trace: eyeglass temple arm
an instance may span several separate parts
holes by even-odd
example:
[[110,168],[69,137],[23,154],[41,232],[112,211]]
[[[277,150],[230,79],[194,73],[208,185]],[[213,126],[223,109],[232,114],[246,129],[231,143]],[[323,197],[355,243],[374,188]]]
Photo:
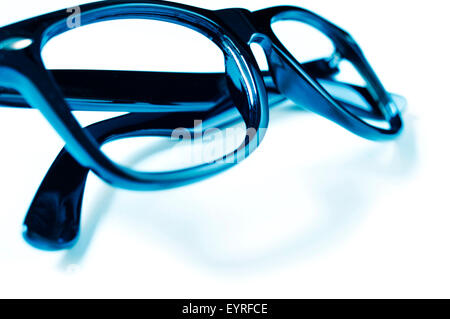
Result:
[[[48,249],[61,249],[71,246],[78,236],[80,224],[81,209],[86,181],[90,169],[81,166],[64,148],[53,163],[38,190],[30,207],[24,222],[25,226],[24,236],[28,242],[37,247]],[[204,112],[174,112],[132,113],[96,123],[86,128],[100,145],[108,141],[135,134],[136,136],[147,135],[162,136],[162,132],[169,132],[179,127],[192,128],[194,119],[198,120],[211,118],[233,108],[232,100],[229,96],[211,110]],[[216,127],[226,126],[239,119],[239,113],[237,112],[228,118],[221,117],[221,122]],[[271,99],[271,107],[283,101],[284,97],[275,94]],[[358,87],[350,87],[351,90],[358,90]],[[204,125],[202,129],[207,130],[208,126]]]
[[[81,208],[85,185],[89,169],[81,166],[64,148],[54,162],[43,181],[31,205],[25,220],[25,228],[24,237],[35,246],[50,249],[60,249],[70,246],[78,236],[80,220]],[[128,136],[136,132],[135,136],[142,136],[143,132],[147,135],[161,136],[162,130],[168,132],[179,127],[191,127],[194,119],[207,119],[233,108],[233,104],[230,96],[225,96],[214,108],[203,112],[171,112],[133,113],[94,124],[87,128],[92,136],[101,144],[112,139]],[[365,89],[336,82],[336,86],[365,95],[364,90]],[[271,106],[286,99],[278,94],[273,94],[271,100]],[[238,120],[240,114],[236,113],[228,119],[222,118],[222,125]],[[268,91],[273,92],[274,84],[267,81]]]
[[[53,70],[53,75],[63,91],[72,110],[82,111],[139,112],[177,112],[185,110],[203,112],[214,108],[229,96],[225,75],[218,73],[174,73],[96,70]],[[383,115],[374,109],[365,107],[364,99],[369,105],[373,104],[371,95],[366,88],[359,87],[335,81],[331,78],[338,70],[330,67],[327,59],[306,63],[303,67],[316,76],[319,82],[328,86],[350,94],[353,98],[336,98],[340,103],[356,115],[370,119],[380,119]],[[0,105],[12,107],[29,107],[20,94],[15,91],[0,87]],[[285,96],[280,94],[269,72],[263,72],[264,80],[270,101],[286,100]]]
[[[36,247],[47,250],[63,249],[72,245],[76,240],[79,234],[81,209],[86,181],[90,169],[82,166],[72,157],[65,147],[56,158],[39,188],[25,218],[24,225],[24,238],[31,244]],[[97,141],[101,145],[109,141],[123,137],[138,136],[170,136],[171,132],[180,127],[193,129],[194,119],[203,120],[232,108],[233,102],[229,99],[217,106],[215,110],[207,112],[147,113],[132,113],[96,123],[86,128]],[[204,130],[209,127],[204,126]]]
[[[224,73],[180,73],[158,72],[120,71],[94,70],[51,70],[52,74],[55,80],[59,85],[72,110],[77,111],[145,112],[166,111],[179,111],[183,106],[192,111],[205,111],[215,106],[224,96],[228,95],[226,80]],[[324,78],[329,78],[339,71],[330,67],[327,58],[303,64],[303,68],[315,77]],[[0,106],[28,108],[30,107],[18,92],[7,88],[0,87]],[[280,95],[269,72],[265,70],[263,74],[267,89],[271,95]]]

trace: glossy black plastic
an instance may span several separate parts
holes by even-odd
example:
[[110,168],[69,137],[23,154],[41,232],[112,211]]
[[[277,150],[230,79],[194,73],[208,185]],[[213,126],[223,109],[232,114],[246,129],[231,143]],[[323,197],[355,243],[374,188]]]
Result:
[[[400,114],[356,44],[348,34],[329,22],[313,13],[297,7],[276,7],[254,12],[242,9],[229,9],[214,11],[163,1],[132,1],[110,0],[80,6],[82,25],[116,19],[155,19],[182,25],[201,33],[212,40],[224,52],[226,68],[226,85],[220,85],[219,91],[228,90],[248,127],[259,133],[247,139],[235,152],[236,158],[243,158],[254,151],[264,136],[268,123],[268,105],[267,94],[262,75],[250,48],[250,43],[259,43],[264,49],[275,85],[279,91],[288,98],[366,138],[377,140],[392,139],[401,129]],[[21,93],[28,105],[39,109],[67,143],[67,149],[78,162],[91,169],[104,180],[117,187],[141,190],[149,190],[211,174],[226,168],[229,164],[219,161],[187,169],[162,173],[145,173],[131,170],[116,164],[102,152],[94,137],[81,127],[70,111],[75,109],[96,110],[107,102],[115,111],[134,112],[143,112],[142,108],[137,108],[133,95],[122,94],[119,101],[112,100],[97,102],[97,97],[92,101],[67,101],[57,79],[62,79],[63,86],[68,77],[45,69],[40,55],[41,49],[51,38],[69,30],[66,9],[17,23],[0,29],[0,85]],[[386,129],[373,126],[351,112],[331,96],[314,77],[297,62],[280,42],[271,30],[271,23],[281,19],[292,19],[302,21],[315,27],[324,33],[334,42],[336,53],[327,63],[332,64],[336,56],[350,60],[360,72],[367,83],[374,110],[383,115],[383,120],[391,125]],[[159,109],[157,96],[135,98],[151,98],[144,112],[165,111],[166,103]],[[176,99],[169,107],[193,105],[192,98],[184,96],[188,101]],[[67,91],[74,90],[69,80]],[[206,92],[205,99],[212,100]],[[13,104],[20,105],[16,100]],[[17,44],[29,43],[23,46]]]
[[[61,249],[72,246],[76,241],[79,234],[83,196],[87,177],[90,169],[82,166],[73,158],[67,150],[63,149],[55,160],[40,187],[30,207],[24,223],[25,227],[24,236],[28,242],[34,246],[45,249]],[[132,134],[146,128],[151,127],[156,135],[160,135],[161,129],[168,128],[174,129],[183,125],[190,124],[192,117],[199,119],[211,116],[208,112],[188,113],[168,113],[134,113],[97,123],[87,128],[100,144]],[[266,85],[272,106],[276,106],[285,99],[276,89],[271,80],[270,74],[265,74]],[[340,101],[355,113],[359,113],[366,118],[378,119],[382,116],[375,112],[370,114],[356,102],[352,103]],[[349,91],[353,95],[357,93],[366,98],[369,94],[365,88],[334,82],[328,79],[333,84]],[[211,109],[221,112],[234,107],[230,96]],[[314,71],[311,64],[309,67],[311,72],[326,80],[335,73],[331,70],[324,72],[320,70]],[[209,77],[209,82],[220,81],[219,75],[200,75],[200,77]],[[238,119],[232,117],[222,121],[221,125],[225,127]],[[183,80],[186,74],[170,74],[171,79]],[[194,78],[199,75],[191,74],[189,78]],[[179,186],[178,183],[171,186]]]
[[[66,21],[68,14],[63,10],[20,22],[0,29],[0,105],[15,107],[35,107],[41,111],[67,144],[49,171],[35,198],[25,221],[25,237],[33,244],[41,247],[58,249],[71,245],[78,235],[83,194],[88,173],[91,169],[101,178],[114,186],[139,190],[148,190],[171,187],[194,181],[228,168],[230,164],[218,161],[183,170],[160,173],[144,173],[131,170],[114,163],[100,149],[100,145],[111,140],[132,136],[149,135],[163,135],[178,127],[192,128],[194,120],[213,118],[228,108],[237,108],[247,127],[255,129],[259,133],[247,139],[233,154],[238,158],[243,158],[254,151],[264,136],[269,117],[269,98],[273,101],[288,99],[335,122],[356,134],[372,140],[388,140],[394,138],[401,130],[402,125],[400,113],[355,42],[348,33],[310,11],[295,7],[283,6],[252,12],[242,9],[229,9],[214,11],[164,1],[150,0],[133,1],[109,0],[80,6],[82,25],[104,21],[130,18],[162,20],[191,28],[212,40],[224,52],[226,72],[222,74],[187,74],[123,71],[71,70],[46,70],[41,59],[41,49],[52,38],[69,30]],[[280,20],[297,20],[313,26],[329,37],[337,51],[329,58],[302,65],[294,58],[273,33],[271,24]],[[367,83],[367,89],[332,81],[332,75],[338,72],[337,63],[341,58],[351,62]],[[72,115],[73,110],[133,112],[126,115],[82,128]],[[334,84],[358,93],[370,106],[369,110],[349,101],[335,99],[330,91]],[[263,74],[257,64],[250,47],[251,43],[258,43],[263,48],[269,64],[269,73]],[[381,128],[370,124],[366,119],[386,121],[388,128]],[[221,118],[218,124],[225,126],[235,118]]]

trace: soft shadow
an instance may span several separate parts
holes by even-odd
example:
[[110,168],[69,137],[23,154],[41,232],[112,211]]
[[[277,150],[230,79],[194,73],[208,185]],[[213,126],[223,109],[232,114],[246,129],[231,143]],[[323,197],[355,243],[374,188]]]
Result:
[[[105,185],[106,189],[101,194],[97,195],[95,201],[87,212],[83,208],[81,216],[88,216],[83,221],[78,241],[74,247],[68,250],[60,262],[59,266],[62,270],[66,270],[69,267],[80,264],[84,258],[95,235],[95,231],[112,206],[116,189]],[[131,167],[150,156],[158,153],[166,151],[173,146],[165,141],[157,143],[130,155],[126,160],[127,166]],[[277,109],[282,111],[288,109],[291,105],[289,101],[279,99],[272,101],[272,109]],[[297,113],[305,110],[298,108],[296,108]],[[196,182],[202,179],[195,179],[191,182]],[[283,114],[281,111],[277,113]]]
[[[266,268],[290,259],[298,260],[316,254],[331,247],[347,234],[356,229],[373,203],[383,194],[379,189],[382,178],[404,180],[415,171],[417,156],[415,125],[413,118],[405,116],[405,130],[397,141],[383,144],[357,156],[353,153],[350,158],[320,164],[294,172],[308,187],[308,194],[316,204],[316,213],[321,216],[320,221],[278,245],[264,250],[250,257],[228,258],[217,258],[217,247],[205,247],[204,239],[195,235],[195,231],[203,222],[202,216],[189,221],[189,229],[180,230],[179,226],[167,222],[172,218],[176,218],[183,214],[169,217],[160,209],[151,213],[135,211],[123,218],[138,218],[140,223],[154,229],[170,238],[177,248],[195,262],[217,271],[244,271],[255,267]],[[88,218],[81,234],[79,243],[65,254],[60,265],[65,268],[73,264],[81,264],[88,250],[96,229],[109,210],[115,194],[114,189],[108,187],[95,201],[87,214]],[[288,106],[278,108],[271,120],[279,120],[286,116],[299,115],[299,109]],[[297,212],[302,210],[301,203],[298,203]],[[138,232],[145,238],[144,232]]]
[[[187,218],[180,212],[165,212],[160,210],[148,215],[142,204],[142,213],[136,212],[135,217],[149,228],[142,227],[139,233],[144,237],[151,229],[155,232],[163,233],[162,237],[171,239],[171,244],[175,244],[178,253],[182,254],[193,262],[213,271],[224,273],[253,273],[281,265],[293,260],[298,261],[312,257],[331,249],[357,229],[375,203],[386,195],[391,183],[400,183],[414,174],[417,161],[417,154],[415,130],[413,121],[406,116],[405,130],[398,140],[389,144],[383,143],[358,156],[344,159],[308,167],[292,173],[308,188],[301,188],[315,204],[313,213],[320,217],[303,229],[285,240],[272,247],[266,247],[256,253],[246,254],[238,247],[232,247],[237,242],[231,238],[232,245],[228,244],[228,238],[209,232],[212,238],[205,244],[205,237],[197,234],[209,226],[205,219],[208,208],[196,216]],[[259,212],[241,211],[246,227],[246,234],[239,234],[243,241],[254,232],[260,236],[262,231],[247,220],[262,218]],[[295,214],[305,214],[305,207],[294,197],[286,208],[293,213],[282,215],[296,222]],[[284,210],[283,202],[277,209]],[[275,199],[269,197],[262,197],[270,201]],[[272,189],[283,185],[271,185]],[[272,214],[280,214],[275,209]],[[228,236],[236,236],[231,232]],[[236,223],[242,223],[237,218]]]
[[87,214],[84,212],[87,216],[86,220],[82,224],[79,238],[75,246],[67,252],[59,263],[59,267],[63,272],[75,265],[80,265],[88,250],[91,243],[95,236],[96,231],[103,218],[106,217],[108,210],[110,210],[114,201],[115,189],[105,185],[106,190],[99,194],[94,203]]

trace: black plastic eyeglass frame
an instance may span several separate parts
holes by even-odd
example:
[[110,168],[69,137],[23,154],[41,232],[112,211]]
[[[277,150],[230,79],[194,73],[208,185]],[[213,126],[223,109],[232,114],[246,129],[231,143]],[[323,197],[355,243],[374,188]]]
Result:
[[[46,196],[37,196],[26,220],[30,240],[40,241],[55,247],[61,247],[73,241],[78,233],[81,199],[87,172],[91,169],[101,178],[114,186],[140,190],[151,190],[179,184],[221,171],[231,165],[220,161],[183,170],[161,173],[142,173],[117,165],[100,151],[100,145],[107,141],[132,135],[153,134],[151,130],[166,131],[179,127],[192,127],[192,119],[207,119],[235,105],[248,128],[254,128],[259,134],[249,137],[233,154],[239,159],[254,151],[264,136],[264,129],[268,127],[269,114],[268,91],[283,99],[289,99],[365,138],[375,140],[390,140],[398,135],[402,127],[401,115],[391,97],[384,88],[356,43],[348,33],[310,11],[295,7],[285,6],[270,8],[254,12],[243,9],[229,9],[214,11],[163,1],[130,1],[112,0],[80,5],[82,25],[110,20],[131,18],[161,20],[185,26],[201,33],[211,39],[224,53],[227,70],[224,74],[160,74],[152,72],[77,70],[47,71],[41,59],[41,50],[50,39],[69,30],[66,9],[17,23],[0,29],[0,105],[16,107],[35,107],[41,111],[67,144],[41,187],[47,195],[53,184],[61,187],[61,183],[52,183],[51,173],[58,166],[76,168],[72,172],[74,184],[69,183],[66,189],[55,190],[55,194],[66,194],[60,198],[72,198],[64,208],[56,205],[55,214],[46,214],[41,201]],[[311,25],[329,37],[337,50],[332,57],[302,65],[292,56],[272,31],[271,24],[280,20],[296,20]],[[367,89],[353,87],[372,105],[372,111],[368,112],[333,98],[318,79],[328,79],[337,72],[336,59],[346,59],[352,63],[367,83]],[[77,110],[136,112],[94,125],[87,129],[81,127],[70,112]],[[262,74],[250,49],[252,43],[260,44],[266,54],[270,73]],[[388,129],[373,126],[362,119],[370,117],[388,122]],[[143,108],[135,101],[150,101]],[[147,91],[140,89],[139,83],[145,83]],[[177,87],[177,90],[165,90],[160,87]],[[194,89],[188,82],[199,84]]]
[[[197,31],[208,37],[221,48],[225,55],[227,84],[235,103],[248,127],[262,133],[249,137],[235,153],[238,158],[244,157],[256,149],[264,134],[260,129],[268,126],[268,107],[267,94],[262,75],[250,48],[250,43],[260,43],[267,56],[272,76],[279,91],[288,98],[362,136],[370,139],[384,140],[393,138],[401,129],[400,115],[392,100],[378,79],[357,45],[348,34],[329,22],[311,12],[295,7],[278,7],[266,9],[252,13],[243,9],[229,9],[212,11],[174,3],[159,1],[128,1],[112,0],[80,5],[82,25],[108,20],[133,18],[162,20],[182,25]],[[213,173],[223,169],[224,163],[220,161],[183,170],[161,173],[142,173],[117,165],[102,153],[97,142],[77,122],[70,111],[77,110],[77,105],[69,105],[54,77],[44,67],[41,56],[41,48],[53,37],[69,30],[66,9],[27,20],[0,29],[0,85],[17,90],[31,106],[39,109],[67,143],[67,148],[78,162],[91,169],[104,180],[117,187],[142,190],[158,188],[162,185]],[[280,42],[271,30],[271,22],[284,19],[297,20],[312,25],[325,34],[334,42],[338,55],[354,64],[368,84],[368,90],[376,103],[375,107],[390,125],[389,130],[372,126],[353,114],[333,99],[323,87],[305,71]],[[18,48],[10,44],[19,38],[21,43],[28,41],[28,46]]]
[[[85,188],[90,169],[79,164],[66,149],[63,149],[54,161],[39,188],[31,204],[24,222],[24,238],[35,247],[48,250],[56,250],[71,247],[76,241],[79,235],[81,218],[81,212]],[[155,136],[160,136],[161,130],[173,130],[178,127],[192,125],[194,119],[205,119],[211,116],[209,111],[203,112],[178,112],[132,113],[93,124],[86,128],[99,144],[105,143],[151,127]],[[173,81],[182,81],[194,96],[198,82],[209,86],[210,92],[218,92],[220,88],[220,80],[224,75],[200,74],[170,74],[170,84],[174,84]],[[365,88],[352,85],[334,82],[330,79],[336,70],[320,68],[316,70],[317,62],[306,66],[312,74],[323,80],[329,80],[331,84],[358,94],[366,99],[370,99],[370,95]],[[264,77],[271,107],[280,105],[287,100],[278,92],[272,81],[269,73]],[[340,101],[348,107],[366,118],[378,120],[382,117],[377,112],[370,113],[356,104]],[[228,97],[219,102],[214,109],[218,112],[229,110],[234,106],[232,99]],[[225,127],[239,120],[239,116],[231,116],[221,123],[218,128]],[[159,82],[158,92],[169,92],[171,87]],[[179,182],[166,187],[176,187],[186,184]],[[185,81],[187,77],[190,79],[189,83]],[[194,179],[186,183],[196,182]]]

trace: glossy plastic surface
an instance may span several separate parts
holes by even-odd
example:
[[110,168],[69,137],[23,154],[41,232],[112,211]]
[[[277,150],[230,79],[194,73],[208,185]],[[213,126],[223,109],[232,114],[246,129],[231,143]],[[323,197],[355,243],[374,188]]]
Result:
[[[392,139],[401,129],[400,114],[356,44],[348,34],[322,18],[308,11],[294,7],[279,7],[262,10],[254,13],[241,9],[230,9],[214,11],[163,1],[132,1],[110,0],[80,6],[82,25],[115,19],[137,18],[142,19],[155,19],[179,24],[199,32],[211,39],[224,52],[226,64],[226,87],[223,83],[218,86],[219,92],[226,88],[248,127],[256,130],[259,134],[248,139],[234,154],[238,158],[244,158],[256,148],[264,136],[264,130],[268,124],[268,100],[263,78],[250,48],[251,43],[259,43],[264,49],[277,90],[290,99],[364,137],[376,140]],[[104,180],[115,186],[141,190],[158,188],[214,173],[230,165],[221,161],[183,170],[164,173],[143,173],[130,170],[115,164],[101,152],[95,138],[82,129],[70,112],[73,105],[83,105],[83,109],[98,109],[98,103],[72,103],[66,100],[57,83],[60,74],[53,74],[45,70],[40,55],[41,49],[49,39],[68,30],[66,9],[17,23],[0,29],[0,86],[10,88],[20,93],[27,102],[21,104],[38,108],[67,143],[67,149],[78,162],[91,169]],[[390,129],[380,129],[363,121],[340,104],[291,56],[271,31],[271,24],[275,19],[297,19],[313,25],[329,36],[334,42],[340,56],[344,57],[356,65],[369,85],[369,94],[376,103],[374,107],[390,125]],[[194,99],[185,95],[186,100],[175,99],[172,106],[188,107],[200,94]],[[121,103],[120,108],[131,112],[140,111],[134,103]],[[215,95],[211,96],[203,91],[205,100],[213,100],[220,97]],[[4,104],[15,104],[20,106],[21,102],[4,100]],[[151,104],[158,104],[156,97],[150,97]],[[107,103],[116,110],[120,103]],[[201,105],[208,109],[211,104]],[[128,100],[132,96],[124,94]],[[69,82],[67,89],[71,89]]]
[[[123,112],[150,112],[205,111],[215,107],[221,101],[230,97],[230,93],[227,87],[227,79],[224,73],[182,73],[160,72],[120,71],[97,70],[54,70],[50,72],[62,91],[69,106],[72,111],[100,111]],[[326,60],[317,60],[301,66],[316,78],[331,78],[339,69],[330,68]],[[11,107],[30,107],[18,91],[0,87],[0,106]],[[272,92],[281,95],[272,81],[271,74],[265,70],[263,74],[266,88]]]
[[[282,6],[265,9],[255,13],[252,17],[255,25],[270,38],[270,56],[268,60],[277,87],[282,93],[295,102],[306,106],[310,110],[327,118],[355,133],[366,138],[376,140],[386,140],[396,136],[402,128],[401,116],[398,108],[383,86],[356,43],[348,33],[328,21],[309,11],[296,7]],[[301,66],[278,39],[270,27],[271,23],[283,20],[293,20],[308,24],[325,34],[333,42],[336,51],[330,58],[329,63],[336,66],[339,60],[345,59],[351,62],[359,72],[367,84],[372,107],[380,113],[389,126],[388,128],[382,128],[371,125],[348,110],[336,100],[305,70]],[[305,81],[298,81],[301,77]]]
[[[31,205],[25,220],[24,238],[31,244],[37,247],[48,250],[65,248],[74,243],[79,233],[81,209],[86,180],[90,169],[82,166],[75,160],[67,150],[63,149],[54,162],[41,185]],[[132,113],[94,124],[87,128],[96,139],[99,144],[135,134],[140,135],[142,130],[146,130],[146,135],[161,136],[161,132],[175,129],[179,127],[189,127],[194,122],[189,119],[201,119],[213,115],[208,112],[200,113],[184,112],[170,113],[156,112],[158,113]],[[229,98],[216,108],[216,111],[228,109],[234,106]],[[172,184],[173,187],[181,185],[182,181]],[[225,125],[227,121],[221,121]]]
[[[78,237],[80,226],[83,197],[86,181],[90,169],[82,166],[73,158],[67,150],[63,149],[54,162],[41,185],[30,207],[25,220],[24,238],[31,244],[36,247],[49,250],[62,249],[72,246]],[[194,116],[198,118],[207,118],[214,115],[209,112],[194,113],[134,113],[97,123],[87,128],[100,144],[138,132],[143,129],[147,129],[147,134],[161,136],[161,129],[173,128],[186,124],[186,120]],[[365,117],[376,119],[380,118],[380,114],[376,113],[369,114],[359,104],[360,99],[356,98],[359,94],[363,97],[368,95],[367,89],[331,81],[333,85],[348,93],[347,107],[357,112],[365,113]],[[275,106],[284,101],[284,97],[276,91],[270,80],[270,76],[266,75],[266,85],[270,94],[271,106]],[[212,108],[218,113],[223,113],[228,109],[233,108],[233,101],[229,98]],[[238,117],[221,118],[219,127],[229,125],[238,120]],[[182,184],[174,184],[166,187],[180,186]],[[177,78],[178,74],[172,74],[171,78]],[[180,80],[185,75],[180,75]],[[149,133],[148,127],[152,128]],[[354,98],[353,103],[349,102]]]
[[[116,164],[104,155],[94,138],[86,131],[82,129],[71,113],[70,107],[59,88],[55,79],[43,66],[40,54],[41,49],[50,38],[68,30],[66,22],[67,14],[65,10],[53,13],[8,26],[0,30],[0,42],[4,42],[11,38],[29,38],[33,44],[20,50],[0,50],[0,86],[11,88],[19,92],[30,106],[38,108],[44,115],[67,143],[67,149],[78,162],[94,170],[104,180],[115,186],[132,189],[155,189],[167,184],[208,175],[227,168],[232,164],[219,161],[187,169],[162,173],[145,173],[131,170]],[[231,35],[226,26],[213,12],[173,3],[158,1],[110,1],[81,5],[82,25],[102,21],[133,18],[162,20],[182,25],[201,33],[212,40],[224,52],[226,69],[226,87],[222,88],[229,91],[248,128],[253,128],[258,134],[250,135],[232,155],[243,159],[254,150],[262,138],[268,123],[268,102],[263,81],[247,43]]]

